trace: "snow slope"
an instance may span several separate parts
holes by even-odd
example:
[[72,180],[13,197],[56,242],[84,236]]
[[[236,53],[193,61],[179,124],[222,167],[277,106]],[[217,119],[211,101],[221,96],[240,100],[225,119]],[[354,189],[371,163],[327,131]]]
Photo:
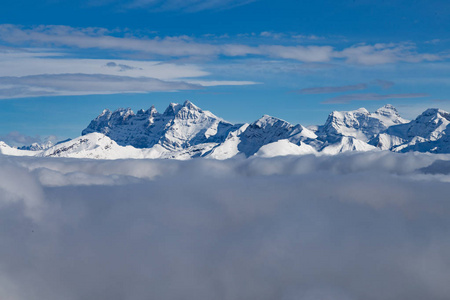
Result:
[[67,157],[84,158],[107,159],[132,158],[132,157],[143,158],[142,151],[131,146],[122,147],[108,137],[100,133],[90,133],[90,134],[76,138],[67,142],[59,144],[49,149],[40,152],[37,156],[54,157]]
[[283,139],[272,143],[267,144],[261,147],[255,154],[255,156],[264,157],[286,156],[289,155],[298,155],[313,154],[317,152],[312,146],[302,143],[299,145],[292,143],[287,139]]
[[377,148],[363,141],[353,137],[343,136],[336,142],[331,144],[327,144],[321,149],[321,153],[326,154],[333,155],[344,152],[351,151],[359,151],[363,152],[377,150]]
[[177,159],[182,160],[204,155],[206,152],[211,150],[216,144],[212,143],[203,144],[176,151],[170,151],[158,144],[150,148],[136,148],[132,146],[121,146],[111,139],[103,134],[99,133],[91,133],[57,145],[49,149],[40,152],[28,151],[27,154],[36,154],[33,156],[50,157],[66,157],[79,158],[102,159],[124,159],[133,158],[140,159],[144,158],[151,159],[161,158],[168,159]]
[[12,147],[6,144],[5,142],[1,141],[0,142],[0,153],[4,155],[19,156],[35,156],[36,154],[36,152],[29,150],[23,150]]

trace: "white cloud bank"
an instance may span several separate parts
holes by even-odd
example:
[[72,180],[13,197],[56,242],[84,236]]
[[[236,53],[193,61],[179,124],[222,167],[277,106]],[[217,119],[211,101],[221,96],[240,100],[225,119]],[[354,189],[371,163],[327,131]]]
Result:
[[446,155],[375,153],[344,154],[336,156],[312,156],[221,161],[205,160],[178,161],[138,160],[102,161],[0,157],[0,298],[13,300],[100,299],[342,299],[448,299],[450,291],[447,280],[450,276],[450,202],[446,196],[450,193],[450,157]]

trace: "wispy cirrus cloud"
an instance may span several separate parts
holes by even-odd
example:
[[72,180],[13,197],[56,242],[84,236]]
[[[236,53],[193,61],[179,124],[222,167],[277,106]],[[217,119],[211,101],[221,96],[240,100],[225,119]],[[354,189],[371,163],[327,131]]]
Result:
[[44,45],[53,47],[55,46],[74,47],[82,49],[106,49],[118,51],[135,51],[157,55],[173,57],[178,56],[209,56],[218,54],[216,48],[212,45],[200,44],[187,39],[184,37],[172,37],[147,39],[149,38],[140,39],[133,37],[115,37],[105,30],[94,28],[87,28],[81,29],[65,26],[39,26],[27,29],[12,25],[0,25],[0,39],[12,44],[22,44],[30,43]]
[[259,0],[185,0],[181,1],[177,0],[127,0],[123,1],[117,0],[87,0],[87,3],[92,6],[98,6],[115,5],[122,10],[145,9],[156,12],[167,11],[180,11],[188,13],[192,13],[201,11],[230,9],[257,1]]
[[181,1],[177,0],[133,0],[125,3],[121,2],[122,7],[129,9],[139,9],[146,8],[151,10],[162,11],[174,11],[195,12],[209,10],[226,9],[230,9],[235,7],[245,5],[258,0],[185,0]]
[[394,99],[402,99],[421,98],[430,96],[429,94],[423,93],[409,93],[389,94],[367,93],[361,93],[359,94],[355,94],[343,95],[331,98],[322,102],[324,104],[340,104],[349,103],[353,101],[380,101]]
[[119,37],[113,35],[105,30],[94,28],[79,29],[66,26],[41,26],[27,29],[12,25],[0,25],[0,39],[12,44],[35,43],[52,47],[56,46],[73,47],[84,49],[98,49],[122,51],[135,51],[163,57],[187,57],[191,56],[214,57],[221,55],[231,57],[253,55],[270,56],[268,57],[291,59],[304,62],[326,62],[330,60],[334,49],[329,46],[292,46],[266,45],[252,46],[241,44],[217,44],[201,42],[197,42],[191,38],[184,36],[177,37],[153,38]]
[[[331,65],[348,66],[366,65],[370,66],[382,64],[403,62],[414,63],[446,59],[439,54],[419,53],[412,43],[364,45],[360,44],[339,49],[334,45],[326,45],[322,40],[320,45],[307,44],[289,34],[281,35],[268,32],[252,35],[252,39],[210,37],[174,36],[158,37],[153,32],[151,36],[140,36],[120,30],[113,31],[102,28],[78,28],[67,26],[43,26],[27,27],[5,24],[0,26],[0,42],[4,45],[0,50],[0,86],[2,98],[12,98],[48,95],[102,93],[169,91],[223,85],[250,85],[262,80],[247,80],[248,73],[216,74],[211,73],[215,65],[225,63],[259,60],[266,64],[274,61],[281,66],[280,69],[305,67],[312,64],[323,67]],[[304,94],[317,94],[364,90],[370,85],[377,85],[387,89],[393,84],[387,81],[378,80],[370,83],[359,83],[335,87],[331,86],[305,88],[297,92]],[[72,73],[81,83],[76,91],[74,87],[57,88],[55,84],[62,84]],[[119,57],[128,59],[91,59],[80,58],[84,55],[92,56],[93,52],[102,57],[109,56]],[[98,83],[98,88],[94,89],[86,78],[90,78]],[[332,101],[353,101],[344,99],[336,99]],[[57,78],[56,82],[44,81],[55,79],[50,76]],[[236,74],[241,80],[233,79]],[[108,84],[116,85],[108,88]]]
[[329,62],[333,57],[333,47],[329,46],[312,46],[314,45],[306,46],[293,46],[271,45],[262,45],[258,47],[259,54],[271,57],[276,58],[290,59],[305,62]]
[[336,57],[344,58],[347,62],[362,65],[375,65],[399,62],[403,62],[416,63],[424,61],[436,61],[442,59],[439,54],[417,53],[416,46],[411,43],[377,43],[379,44],[369,45],[365,44],[355,45],[338,52],[336,52]]
[[400,62],[416,63],[426,61],[434,61],[445,58],[438,54],[418,53],[415,46],[411,43],[366,45],[360,44],[340,49],[327,45],[298,45],[263,44],[251,45],[236,43],[222,43],[218,41],[205,41],[186,36],[170,37],[151,37],[141,38],[130,36],[117,36],[105,29],[99,28],[76,28],[65,26],[41,26],[26,28],[14,25],[0,25],[0,40],[13,45],[40,45],[54,47],[72,47],[80,49],[96,49],[120,51],[133,51],[161,57],[216,57],[220,56],[235,57],[243,57],[251,55],[281,59],[288,59],[303,62],[318,62],[343,61],[350,64],[373,65]]

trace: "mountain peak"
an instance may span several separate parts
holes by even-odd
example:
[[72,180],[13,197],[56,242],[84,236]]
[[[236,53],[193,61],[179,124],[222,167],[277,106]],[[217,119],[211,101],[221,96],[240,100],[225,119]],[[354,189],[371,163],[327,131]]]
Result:
[[144,113],[151,115],[156,115],[154,114],[158,113],[154,105],[153,105]]
[[363,108],[360,108],[356,110],[352,111],[355,113],[369,114],[369,111],[365,108],[361,107]]
[[394,110],[392,111],[397,111],[397,110],[394,106],[390,104],[387,104],[385,105],[381,108],[380,109],[384,108],[385,109]]
[[201,109],[188,100],[186,100],[183,104],[181,109],[184,110],[191,111],[196,112],[194,111],[202,113],[203,112],[202,109]]
[[199,108],[190,101],[188,100],[187,100],[183,103],[183,107],[185,107],[189,109],[194,109],[198,110]]
[[364,115],[366,116],[370,114],[368,110],[364,108],[360,108],[355,110],[349,111],[333,111],[333,112],[329,114],[327,122],[329,121],[344,120],[342,119],[354,118],[359,116]]
[[416,124],[440,123],[444,122],[445,123],[449,123],[450,121],[450,113],[441,109],[435,108],[430,108],[426,110],[413,121]]
[[180,109],[181,109],[182,105],[175,103],[170,103],[168,107],[166,109],[163,114],[165,116],[175,116]]
[[111,113],[112,112],[108,109],[104,109],[100,115],[98,116],[101,116],[110,115]]
[[420,115],[425,117],[428,116],[440,116],[450,121],[450,113],[441,109],[435,108],[430,108],[426,110]]
[[291,124],[281,119],[267,115],[263,115],[262,117],[250,125],[262,128],[264,128],[268,126],[273,126],[278,123],[279,123],[280,126],[291,126]]
[[394,106],[390,104],[387,104],[382,107],[376,110],[375,113],[376,114],[382,115],[386,116],[393,115],[399,116],[399,114],[397,110]]

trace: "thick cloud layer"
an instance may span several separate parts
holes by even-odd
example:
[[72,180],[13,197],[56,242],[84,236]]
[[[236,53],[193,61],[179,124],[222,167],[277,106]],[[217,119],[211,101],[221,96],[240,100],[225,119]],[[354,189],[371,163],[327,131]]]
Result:
[[450,156],[375,152],[343,154],[336,156],[312,156],[220,161],[209,160],[175,161],[141,160],[93,161],[86,160],[0,157],[0,299],[22,300],[61,299],[248,299],[449,299],[448,279],[450,275]]

